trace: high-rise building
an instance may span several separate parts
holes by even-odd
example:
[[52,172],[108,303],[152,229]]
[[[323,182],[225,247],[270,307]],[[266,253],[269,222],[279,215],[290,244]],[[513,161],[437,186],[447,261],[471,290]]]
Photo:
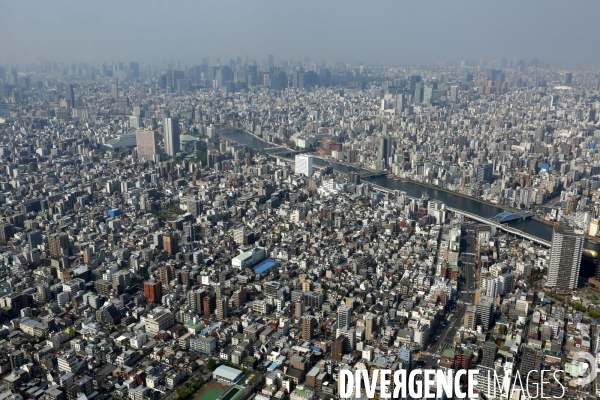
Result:
[[175,156],[180,150],[180,138],[179,125],[178,118],[173,118],[169,117],[164,119],[163,126],[163,131],[165,151],[169,156]]
[[565,227],[554,227],[550,252],[550,257],[548,269],[548,281],[547,286],[563,293],[569,293],[577,287],[578,279],[580,270],[584,239],[583,231]]
[[421,102],[423,101],[424,91],[424,83],[420,81],[415,83],[414,90],[414,101],[417,102]]
[[486,164],[481,164],[477,166],[477,177],[476,175],[477,182],[482,182],[491,183],[493,179],[493,165],[490,163],[484,163]]
[[40,230],[33,230],[35,231],[28,232],[27,236],[29,245],[31,249],[35,249],[39,245],[43,243],[42,234]]
[[115,82],[111,84],[111,90],[112,98],[115,100],[117,100],[119,96],[118,95],[118,81],[116,80]]
[[345,353],[345,349],[347,348],[347,343],[345,343],[349,340],[344,336],[343,335],[339,335],[333,343],[332,346],[332,359],[336,361],[342,361],[342,358]]
[[[160,268],[159,269],[159,276],[164,288],[164,287],[169,285],[174,276],[173,272],[172,272],[171,268],[167,267],[162,267]],[[161,245],[162,243],[162,237],[161,239]]]
[[205,296],[203,299],[203,312],[204,316],[209,316],[215,311],[216,305],[216,297],[214,293],[213,294]]
[[140,76],[139,67],[139,63],[137,62],[132,62],[129,64],[129,68],[130,78],[135,79],[139,78]]
[[173,233],[168,233],[170,234],[165,234],[163,237],[163,249],[170,255],[175,255],[178,251],[179,246],[178,241],[177,235]]
[[463,326],[468,329],[473,330],[477,329],[476,328],[476,307],[474,306],[467,306],[467,308],[464,317]]
[[217,319],[221,321],[226,319],[229,315],[229,297],[227,296],[221,296],[217,301],[216,313]]
[[373,334],[375,333],[376,327],[376,315],[372,313],[368,313],[366,317],[366,322],[365,337],[367,342],[372,342],[373,340]]
[[302,317],[302,339],[305,341],[310,341],[314,337],[316,320],[310,315],[306,315]]
[[234,230],[234,240],[236,244],[241,244],[239,245],[248,244],[243,242],[246,237],[246,227],[242,225],[241,227]]
[[128,270],[120,270],[112,275],[112,281],[113,285],[117,290],[119,294],[124,293],[127,288],[131,285],[131,272]]
[[338,307],[337,323],[337,327],[338,329],[346,327],[348,327],[351,325],[353,308],[344,304]]
[[476,324],[481,325],[484,331],[487,331],[489,328],[491,323],[493,307],[494,303],[492,298],[483,295],[477,304],[476,309]]
[[9,223],[0,223],[0,244],[4,245],[12,238],[14,234],[13,225]]
[[450,87],[449,102],[456,103],[458,103],[458,86],[454,85]]
[[301,318],[305,311],[305,308],[304,303],[302,297],[299,297],[294,303],[294,314],[296,318]]
[[241,286],[240,288],[233,293],[233,307],[238,308],[246,302],[247,298],[247,291],[245,286]]
[[569,72],[570,73],[566,73],[565,78],[565,84],[568,85],[572,84],[572,81],[573,73]]
[[380,142],[379,146],[378,157],[382,162],[382,167],[386,168],[389,164],[393,155],[393,151],[392,140],[389,136],[385,135],[380,138]]
[[71,108],[75,108],[76,105],[75,100],[74,89],[72,84],[66,84],[65,87],[65,99],[68,107]]
[[267,297],[276,298],[278,295],[278,291],[281,287],[281,283],[276,281],[272,281],[270,282],[266,282],[263,286],[263,292]]
[[483,346],[483,354],[481,364],[482,365],[489,368],[493,368],[495,360],[496,353],[497,347],[496,343],[492,342],[485,342]]
[[199,314],[203,314],[203,300],[207,293],[204,289],[196,289],[187,293],[187,305],[191,310],[195,311]]
[[155,131],[151,130],[136,130],[136,139],[138,159],[154,160],[154,155],[159,153],[157,135]]
[[49,249],[51,256],[59,256],[64,255],[68,256],[70,248],[69,238],[67,234],[63,232],[55,233],[48,236]]
[[[543,354],[541,350],[537,349],[528,346],[524,346],[519,373],[520,372],[520,376],[527,376],[529,381],[530,379],[534,381],[539,380],[540,374],[541,364],[543,360]],[[530,371],[534,371],[529,375],[528,375]]]
[[409,89],[414,90],[415,90],[416,86],[417,83],[422,81],[421,76],[417,75],[411,75],[410,78]]
[[311,177],[313,173],[313,155],[295,155],[295,174],[302,174]]
[[155,279],[151,281],[144,283],[144,295],[146,298],[148,303],[160,303],[162,298],[162,282]]
[[343,336],[347,338],[347,342],[345,342],[345,348],[344,352],[346,353],[350,353],[355,350],[356,342],[356,328],[352,327],[350,328],[338,328],[336,332],[336,336],[338,337]]
[[203,209],[201,200],[196,196],[191,197],[193,198],[188,198],[187,203],[187,211],[195,218],[196,218],[200,215],[201,215]]
[[12,370],[15,371],[21,366],[26,363],[25,362],[25,357],[24,353],[20,350],[16,350],[16,351],[11,352],[9,356],[10,364]]
[[[460,370],[470,370],[472,362],[473,357],[473,353],[471,350],[464,348],[455,348],[454,363],[454,371],[457,372]],[[465,383],[467,378],[466,374],[462,376],[461,380]]]

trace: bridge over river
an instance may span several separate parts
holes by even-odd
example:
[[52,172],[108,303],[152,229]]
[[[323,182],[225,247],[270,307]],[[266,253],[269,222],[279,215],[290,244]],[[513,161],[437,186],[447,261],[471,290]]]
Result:
[[547,247],[551,247],[551,242],[545,240],[504,224],[499,221],[492,219],[485,218],[465,211],[449,207],[446,207],[446,209],[456,214],[462,215],[470,219],[484,223],[495,227],[507,233],[524,238],[543,246]]

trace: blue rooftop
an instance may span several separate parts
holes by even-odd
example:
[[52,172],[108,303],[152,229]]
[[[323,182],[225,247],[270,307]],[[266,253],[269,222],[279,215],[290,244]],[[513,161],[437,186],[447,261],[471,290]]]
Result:
[[319,348],[315,346],[309,346],[312,351],[320,353],[322,352],[322,349]]
[[261,275],[262,275],[269,271],[270,269],[279,264],[279,262],[275,260],[269,259],[263,261],[254,267],[253,270],[256,274]]

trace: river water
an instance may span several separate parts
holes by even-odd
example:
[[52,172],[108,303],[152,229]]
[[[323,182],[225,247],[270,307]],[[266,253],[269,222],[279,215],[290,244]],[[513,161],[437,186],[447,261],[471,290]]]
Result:
[[[449,207],[469,212],[487,218],[491,218],[505,210],[500,208],[451,193],[415,183],[392,179],[385,176],[380,176],[363,179],[364,180],[392,190],[398,190],[406,192],[411,197],[421,197],[424,193],[431,199],[442,201]],[[510,226],[532,235],[548,241],[552,241],[552,226],[533,219],[509,222]],[[273,147],[270,143],[261,140],[239,129],[228,127],[224,127],[218,132],[222,135],[241,144],[257,149]],[[334,169],[343,172],[359,171],[358,168],[343,164],[323,160],[319,158],[314,158],[314,164],[321,166],[331,164]],[[582,265],[581,275],[587,277],[593,276],[595,271],[595,263],[585,259]],[[585,248],[595,250],[600,254],[600,244],[586,239]]]

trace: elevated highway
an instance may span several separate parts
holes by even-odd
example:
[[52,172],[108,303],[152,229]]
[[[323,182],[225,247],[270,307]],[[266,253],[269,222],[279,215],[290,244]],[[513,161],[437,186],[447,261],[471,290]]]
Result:
[[[545,247],[551,247],[551,242],[540,238],[517,229],[501,223],[493,219],[487,218],[461,210],[450,207],[446,207],[447,210],[457,214],[463,215],[465,217],[488,225],[493,226],[502,231],[515,236],[524,238]],[[393,190],[371,183],[371,186],[383,192],[393,192]]]
[[465,211],[449,207],[446,207],[446,209],[456,214],[459,214],[471,219],[477,221],[493,226],[507,233],[524,238],[543,246],[547,247],[551,247],[551,242],[542,239],[532,235],[524,232],[520,230],[501,223],[492,219],[485,218]]

